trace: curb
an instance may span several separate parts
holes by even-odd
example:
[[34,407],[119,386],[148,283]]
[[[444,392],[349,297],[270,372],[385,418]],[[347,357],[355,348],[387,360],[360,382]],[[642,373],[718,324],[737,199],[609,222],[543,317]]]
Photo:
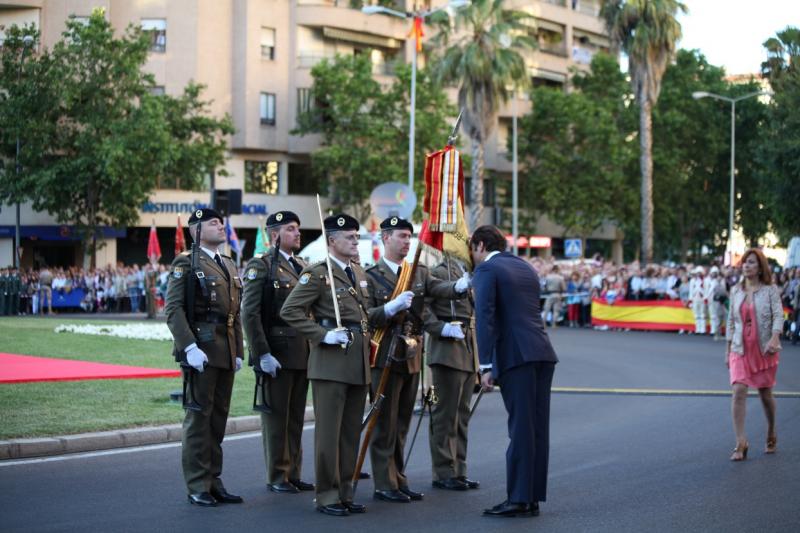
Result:
[[[29,458],[49,456],[164,443],[180,441],[182,436],[182,424],[171,424],[170,425],[114,430],[52,437],[0,440],[0,460]],[[226,435],[256,431],[261,431],[261,422],[260,415],[250,415],[227,419]],[[314,421],[313,408],[307,405],[303,422]]]

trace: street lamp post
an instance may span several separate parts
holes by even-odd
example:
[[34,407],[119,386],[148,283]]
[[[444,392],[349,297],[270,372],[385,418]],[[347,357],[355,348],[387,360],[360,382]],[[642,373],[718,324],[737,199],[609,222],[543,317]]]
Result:
[[730,125],[731,145],[730,168],[730,186],[729,209],[729,218],[727,246],[725,261],[726,264],[732,264],[733,248],[733,227],[734,219],[735,181],[735,123],[736,103],[742,100],[763,95],[772,95],[773,91],[759,91],[733,98],[704,91],[699,91],[691,93],[694,99],[700,99],[708,97],[724,101],[731,104],[731,116]]
[[[412,61],[410,108],[409,139],[408,174],[408,188],[413,191],[414,175],[415,126],[416,88],[417,56],[418,54],[416,44],[413,48]],[[461,8],[469,4],[471,0],[450,0],[446,6],[428,10],[418,10],[415,12],[404,12],[377,5],[369,5],[362,7],[361,11],[366,14],[385,14],[404,19],[415,19],[423,20],[433,14],[444,10]]]
[[[17,199],[15,207],[15,247],[13,256],[14,260],[14,266],[17,270],[21,268],[21,257],[20,253],[21,241],[20,220],[21,216],[20,209],[20,203]],[[22,70],[25,54],[28,49],[34,42],[34,38],[29,35],[25,35],[22,40],[23,46],[18,67],[17,78],[17,83],[18,89],[21,82],[21,78]],[[17,123],[16,141],[15,164],[15,173],[18,183],[21,171],[20,156],[21,143],[19,131],[21,124]]]

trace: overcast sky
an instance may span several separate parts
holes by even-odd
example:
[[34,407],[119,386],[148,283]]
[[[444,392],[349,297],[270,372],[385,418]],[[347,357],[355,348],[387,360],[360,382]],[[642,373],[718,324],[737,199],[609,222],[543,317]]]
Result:
[[760,72],[760,64],[766,58],[762,43],[789,24],[800,28],[800,0],[684,0],[689,10],[688,14],[680,17],[683,34],[679,47],[689,49],[700,49],[711,64],[723,66],[728,74],[747,74]]

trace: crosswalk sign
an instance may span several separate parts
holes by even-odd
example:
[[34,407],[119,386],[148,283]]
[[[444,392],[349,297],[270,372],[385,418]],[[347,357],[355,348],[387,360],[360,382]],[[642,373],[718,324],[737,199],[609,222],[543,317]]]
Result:
[[564,244],[564,253],[565,257],[570,258],[577,258],[582,257],[582,239],[565,239]]

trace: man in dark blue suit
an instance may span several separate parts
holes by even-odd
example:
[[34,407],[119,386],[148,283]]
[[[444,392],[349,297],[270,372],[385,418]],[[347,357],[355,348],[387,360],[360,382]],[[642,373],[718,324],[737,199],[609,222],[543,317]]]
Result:
[[495,226],[482,226],[475,231],[470,240],[470,248],[476,268],[473,281],[479,357],[483,374],[482,383],[485,391],[491,390],[495,382],[500,385],[502,397],[508,414],[509,445],[506,454],[507,480],[507,501],[484,511],[484,515],[502,517],[539,515],[539,501],[545,501],[549,450],[549,419],[551,386],[555,365],[558,360],[543,326],[539,304],[540,286],[538,277],[532,266],[523,259],[506,252],[506,238]]

